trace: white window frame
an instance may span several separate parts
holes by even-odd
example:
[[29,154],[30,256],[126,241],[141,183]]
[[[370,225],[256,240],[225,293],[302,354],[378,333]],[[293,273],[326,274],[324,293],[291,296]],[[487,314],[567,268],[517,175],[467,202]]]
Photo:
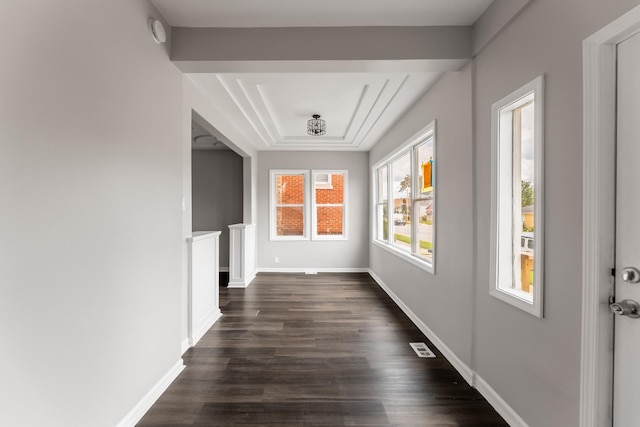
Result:
[[[348,220],[347,210],[348,200],[348,170],[312,170],[310,183],[312,196],[311,197],[311,214],[312,240],[347,240]],[[317,235],[317,206],[337,207],[340,206],[343,208],[342,213],[342,219],[343,231],[341,235]],[[319,189],[332,189],[331,178],[333,174],[339,174],[343,175],[343,204],[318,204],[316,200],[315,181],[316,175],[328,175],[328,180],[319,182]]]
[[[270,170],[270,190],[269,194],[270,214],[270,241],[292,241],[309,240],[310,207],[309,198],[309,176],[310,178],[309,170]],[[276,191],[276,175],[302,175],[304,178],[304,186],[303,184],[304,197],[302,205],[279,205],[275,203]],[[277,236],[276,211],[277,207],[282,207],[285,206],[299,206],[303,207],[303,236]]]
[[[436,227],[438,203],[436,198],[437,178],[436,156],[437,150],[436,121],[434,120],[388,155],[373,165],[371,171],[373,196],[372,205],[373,217],[371,233],[372,243],[432,274],[435,274],[436,252]],[[433,251],[431,261],[414,252],[416,245],[414,241],[420,242],[417,236],[417,224],[413,217],[413,201],[422,197],[416,197],[417,185],[416,186],[418,172],[416,168],[415,151],[417,146],[433,138],[433,200],[434,204],[433,213],[433,234],[432,239]],[[412,177],[411,206],[412,212],[411,231],[412,251],[402,249],[393,244],[394,229],[393,212],[393,173],[391,165],[393,161],[409,153]],[[388,237],[386,241],[378,238],[377,230],[378,222],[378,169],[387,165],[387,201]]]
[[[544,254],[544,158],[543,135],[544,77],[540,76],[492,105],[491,126],[491,223],[490,246],[491,261],[490,270],[490,295],[538,317],[543,318]],[[516,236],[513,230],[515,226],[519,228],[521,219],[520,194],[513,195],[514,182],[513,163],[513,111],[532,101],[534,99],[534,187],[535,194],[534,215],[535,220],[534,277],[534,288],[532,294],[513,288],[514,262],[513,250],[515,238],[520,243],[520,233]]]
[[[373,236],[374,241],[378,240],[385,241],[381,238],[377,238],[384,234],[383,230],[384,224],[383,225],[384,208],[389,208],[388,195],[388,191],[387,189],[387,194],[384,199],[380,199],[380,187],[379,172],[382,168],[386,168],[386,184],[388,190],[389,175],[389,164],[384,164],[374,169],[372,174],[374,182],[373,189],[374,187],[374,208],[373,217],[374,219]],[[389,223],[389,213],[387,210],[387,220]],[[387,224],[387,236],[389,231]]]

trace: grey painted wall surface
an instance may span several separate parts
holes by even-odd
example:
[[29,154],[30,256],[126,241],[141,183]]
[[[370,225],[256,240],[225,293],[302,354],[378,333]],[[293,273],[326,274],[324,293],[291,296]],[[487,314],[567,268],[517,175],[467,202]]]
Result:
[[[477,255],[476,286],[477,300],[475,363],[477,371],[530,426],[578,426],[581,314],[582,178],[582,40],[639,3],[631,0],[601,0],[585,2],[578,0],[536,0],[529,3],[509,26],[488,45],[476,59],[475,90],[475,181],[474,190],[477,195]],[[489,296],[489,253],[488,248],[490,216],[490,111],[491,104],[541,74],[545,74],[545,182],[545,319],[538,319]]]
[[374,164],[407,140],[431,121],[436,120],[436,251],[436,274],[432,275],[375,245],[370,246],[370,267],[398,297],[436,333],[458,356],[466,365],[471,363],[472,336],[471,331],[473,292],[473,238],[471,97],[471,66],[467,65],[462,71],[444,74],[381,141],[370,153],[370,164]]
[[[373,164],[433,118],[437,118],[438,182],[436,276],[422,272],[376,246],[371,246],[371,267],[414,312],[466,363],[483,379],[531,426],[578,426],[581,316],[582,98],[582,40],[636,5],[637,1],[592,1],[587,5],[578,0],[535,0],[528,3],[504,29],[474,59],[473,66],[459,74],[470,73],[473,85],[454,84],[455,74],[445,75],[382,140],[371,152],[370,160]],[[491,104],[541,74],[545,74],[545,178],[546,182],[545,311],[544,319],[536,318],[489,295],[490,164]],[[469,137],[467,142],[443,143],[443,138],[451,132]],[[447,192],[459,194],[457,211],[445,203]],[[464,240],[453,224],[460,224],[470,235]],[[443,268],[443,259],[451,259],[451,269]],[[456,307],[454,317],[443,308]],[[447,162],[447,156],[456,157],[455,165]],[[472,100],[473,109],[463,108]]]
[[0,225],[0,333],[3,345],[0,357],[0,426],[115,426],[180,358],[181,212],[181,188],[182,76],[168,60],[165,47],[152,42],[146,20],[159,14],[147,2],[37,1],[0,3],[0,27],[7,36],[0,39],[3,58],[0,67],[0,192],[3,196]]
[[192,150],[192,197],[193,231],[221,231],[220,240],[220,267],[229,268],[229,225],[242,223],[243,219],[243,158],[232,151],[210,150]]
[[[337,154],[330,152],[259,152],[258,161],[258,222],[257,226],[258,268],[368,268],[369,248],[368,242],[369,194],[368,153],[358,152],[346,152]],[[348,240],[332,241],[269,241],[269,173],[270,169],[333,169],[348,170]],[[274,256],[279,256],[281,262],[275,265]]]

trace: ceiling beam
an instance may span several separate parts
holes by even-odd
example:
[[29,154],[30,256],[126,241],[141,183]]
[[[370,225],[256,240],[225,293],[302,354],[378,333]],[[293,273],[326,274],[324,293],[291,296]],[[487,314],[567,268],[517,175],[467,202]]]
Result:
[[467,26],[431,26],[426,27],[309,27],[265,28],[191,28],[173,27],[171,59],[184,72],[221,72],[220,67],[231,64],[251,63],[306,62],[322,61],[326,63],[349,62],[365,65],[378,62],[384,67],[396,61],[410,67],[440,67],[449,68],[451,63],[462,63],[472,57],[472,28]]

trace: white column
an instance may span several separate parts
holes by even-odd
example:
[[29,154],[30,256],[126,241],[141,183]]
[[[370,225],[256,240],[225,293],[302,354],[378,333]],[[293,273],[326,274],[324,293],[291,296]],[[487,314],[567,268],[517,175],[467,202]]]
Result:
[[255,224],[235,224],[229,226],[230,232],[230,251],[229,274],[229,282],[228,287],[233,288],[244,288],[248,286],[255,277],[256,271],[256,228]]

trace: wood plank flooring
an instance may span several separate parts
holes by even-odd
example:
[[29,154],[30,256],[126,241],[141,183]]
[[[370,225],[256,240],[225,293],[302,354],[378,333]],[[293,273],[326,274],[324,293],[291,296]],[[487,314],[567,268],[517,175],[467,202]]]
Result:
[[[394,303],[365,272],[344,274],[259,274],[248,289],[221,289],[220,299],[223,316],[195,347],[185,353],[184,360],[187,367],[142,419],[138,426],[331,426],[466,426],[508,426],[476,390],[472,389]],[[436,359],[418,358],[408,342],[425,342],[437,355]]]

